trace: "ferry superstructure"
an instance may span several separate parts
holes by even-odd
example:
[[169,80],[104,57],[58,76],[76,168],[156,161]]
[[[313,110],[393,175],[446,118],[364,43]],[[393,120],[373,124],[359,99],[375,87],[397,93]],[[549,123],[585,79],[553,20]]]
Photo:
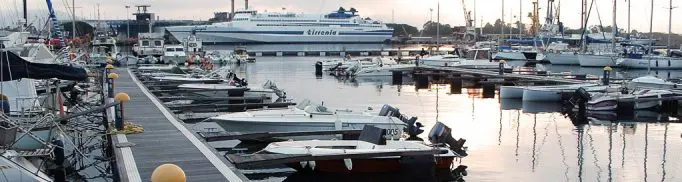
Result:
[[388,27],[382,22],[360,17],[356,12],[344,11],[337,11],[327,14],[301,14],[282,12],[259,12],[255,10],[248,9],[244,10],[236,11],[232,21],[228,22],[220,22],[207,25],[182,26],[168,27],[165,29],[177,38],[182,38],[187,37],[194,32],[196,36],[203,40],[204,44],[231,44],[254,43],[380,43],[390,41],[393,33],[393,29]]

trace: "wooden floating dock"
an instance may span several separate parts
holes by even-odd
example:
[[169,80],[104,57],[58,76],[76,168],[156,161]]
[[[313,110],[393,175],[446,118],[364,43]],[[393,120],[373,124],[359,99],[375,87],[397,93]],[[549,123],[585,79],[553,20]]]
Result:
[[202,141],[169,111],[158,99],[154,97],[128,69],[121,68],[113,70],[121,76],[115,80],[115,86],[116,92],[126,92],[132,99],[124,104],[124,120],[144,127],[144,133],[127,135],[119,134],[112,137],[118,169],[122,181],[149,181],[154,169],[160,165],[169,163],[177,165],[184,170],[188,181],[249,181],[245,176],[235,169],[233,165],[217,154],[216,150],[209,147]]

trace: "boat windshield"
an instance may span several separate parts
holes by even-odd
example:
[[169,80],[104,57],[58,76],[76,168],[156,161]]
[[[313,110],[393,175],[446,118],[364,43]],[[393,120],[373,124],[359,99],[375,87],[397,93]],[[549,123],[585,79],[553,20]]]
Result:
[[486,50],[471,50],[467,52],[467,54],[466,58],[469,60],[480,60],[485,59],[485,60],[489,59],[488,51]]
[[297,104],[296,108],[303,110],[308,113],[311,114],[331,114],[331,113],[325,106],[313,104],[311,101],[306,99],[298,104]]

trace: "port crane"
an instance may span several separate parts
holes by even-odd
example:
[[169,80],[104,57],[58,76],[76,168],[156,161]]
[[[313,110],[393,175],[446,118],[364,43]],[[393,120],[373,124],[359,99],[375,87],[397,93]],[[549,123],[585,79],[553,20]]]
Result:
[[466,22],[465,27],[466,29],[464,33],[463,34],[463,40],[466,41],[475,41],[476,37],[475,27],[473,25],[474,20],[471,15],[471,11],[468,11],[467,9],[465,0],[462,0],[462,5],[465,21]]

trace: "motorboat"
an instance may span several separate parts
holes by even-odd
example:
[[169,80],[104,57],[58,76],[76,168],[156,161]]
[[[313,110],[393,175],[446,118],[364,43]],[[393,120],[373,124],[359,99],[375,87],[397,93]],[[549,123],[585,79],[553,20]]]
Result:
[[[438,55],[425,58],[419,60],[422,65],[434,66],[451,67],[465,68],[476,69],[497,69],[501,66],[499,62],[494,62],[489,59],[489,54],[490,48],[483,48],[481,49],[472,49],[467,52],[466,57],[460,57],[460,55],[454,55],[450,54],[442,55]],[[507,64],[502,65],[506,68],[512,68]]]
[[619,92],[599,94],[591,95],[591,98],[586,104],[588,110],[599,111],[610,111],[618,109],[618,102],[621,100],[630,99],[634,99],[634,109],[651,109],[662,106],[662,100],[648,100],[640,101],[637,99],[642,99],[661,98],[668,97],[676,95],[670,91],[665,90],[661,90],[641,89],[643,90],[638,90],[631,93],[624,94]]
[[232,83],[216,84],[206,84],[200,83],[184,84],[178,85],[179,89],[187,90],[187,93],[189,93],[206,97],[225,97],[234,95],[234,93],[244,93],[244,97],[272,98],[273,93],[280,98],[286,98],[286,93],[278,88],[272,81],[268,80],[263,85],[261,88],[255,88],[247,87],[244,85]]
[[116,45],[116,39],[110,36],[105,32],[97,32],[96,37],[92,41],[92,51],[90,55],[91,63],[96,64],[103,65],[108,63],[106,62],[110,60],[115,62],[114,58],[119,56],[119,51]]
[[392,76],[393,71],[402,71],[403,73],[407,73],[407,71],[413,70],[416,66],[412,64],[398,64],[394,59],[385,57],[381,57],[374,60],[379,62],[379,65],[372,67],[364,67],[358,66],[362,64],[358,61],[355,65],[347,69],[346,71],[352,71],[351,75],[357,77],[385,76]]
[[682,85],[668,81],[662,79],[654,76],[648,75],[647,76],[639,77],[634,79],[627,83],[627,86],[632,89],[637,88],[643,88],[641,87],[648,88],[669,89],[679,89]]
[[187,59],[187,55],[185,51],[185,48],[181,45],[165,45],[164,48],[164,54],[162,58],[162,62],[169,64],[185,64],[185,63]]
[[[422,141],[407,140],[403,139],[397,140],[388,140],[376,135],[381,133],[381,129],[370,126],[364,128],[358,140],[315,140],[293,141],[275,142],[270,144],[263,149],[263,153],[274,154],[279,154],[282,156],[297,156],[326,157],[326,159],[310,161],[298,161],[294,160],[286,165],[297,170],[309,170],[334,173],[362,173],[385,172],[395,172],[400,171],[401,157],[399,153],[422,152],[433,152],[434,166],[437,169],[450,169],[454,159],[465,157],[466,153],[462,150],[465,140],[454,140],[450,135],[451,130],[439,122],[429,135],[429,139],[432,144],[427,144]],[[354,156],[363,155],[375,155],[381,157],[356,157]]]
[[[207,119],[207,121],[214,121],[229,131],[247,132],[265,132],[320,131],[362,129],[367,125],[372,125],[387,130],[386,137],[392,139],[399,139],[408,125],[406,119],[401,117],[399,110],[387,105],[383,106],[379,113],[372,113],[372,110],[360,111],[356,111],[345,109],[340,109],[332,110],[322,105],[315,104],[308,100],[301,101],[294,107],[283,109],[276,109],[252,111],[230,113]],[[315,137],[305,139],[320,139]],[[417,118],[413,118],[412,123]]]

